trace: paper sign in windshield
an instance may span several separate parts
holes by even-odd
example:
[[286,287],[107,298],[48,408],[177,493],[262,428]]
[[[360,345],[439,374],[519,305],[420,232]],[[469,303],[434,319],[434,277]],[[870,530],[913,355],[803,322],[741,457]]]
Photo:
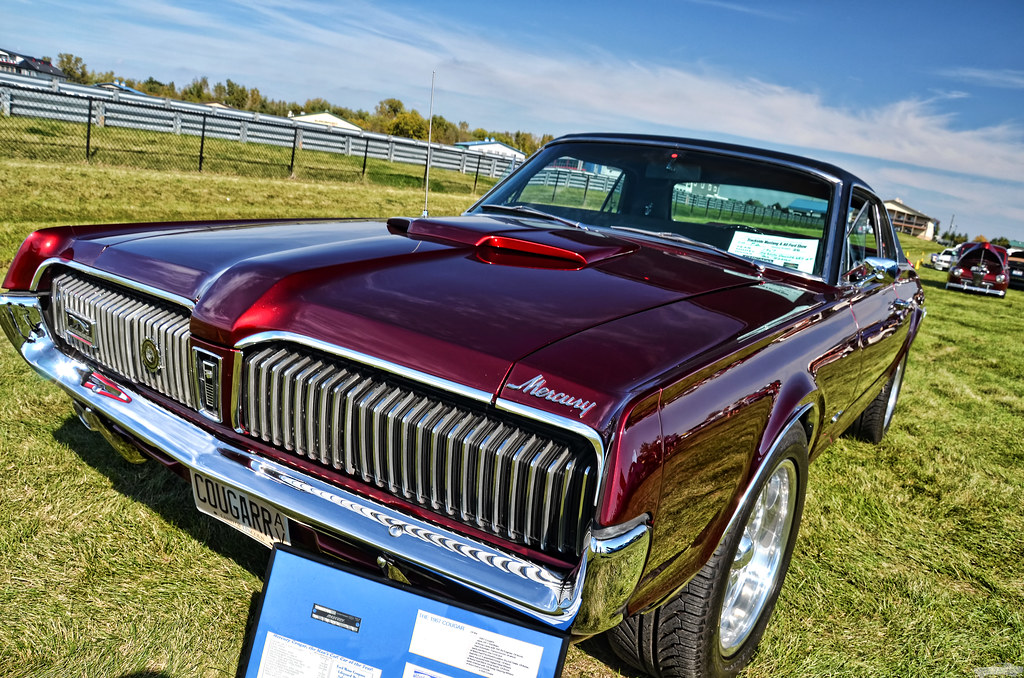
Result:
[[488,678],[536,678],[540,667],[543,647],[423,611],[419,609],[412,636],[409,652]]
[[818,241],[813,239],[796,238],[744,232],[735,232],[728,252],[738,255],[767,262],[783,267],[795,269],[807,273],[813,273]]

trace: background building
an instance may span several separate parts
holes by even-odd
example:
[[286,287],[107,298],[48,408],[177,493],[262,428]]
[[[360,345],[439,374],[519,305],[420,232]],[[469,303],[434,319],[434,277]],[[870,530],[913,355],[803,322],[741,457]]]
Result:
[[458,142],[454,145],[456,146],[480,152],[497,154],[515,157],[517,164],[525,159],[526,155],[521,151],[502,142],[491,138],[483,140],[475,141]]
[[355,131],[362,130],[358,126],[330,112],[322,112],[313,114],[303,114],[291,116],[293,120],[297,121],[323,124],[333,127]]
[[6,71],[20,75],[63,82],[67,80],[67,76],[61,69],[54,66],[50,61],[16,53],[8,50],[0,49],[0,71]]
[[904,204],[899,198],[884,201],[886,209],[895,228],[899,231],[929,241],[934,240],[940,223],[938,220],[915,210]]

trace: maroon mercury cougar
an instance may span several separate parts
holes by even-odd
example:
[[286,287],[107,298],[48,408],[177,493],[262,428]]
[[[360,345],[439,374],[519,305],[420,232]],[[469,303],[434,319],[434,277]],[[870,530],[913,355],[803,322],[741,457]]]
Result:
[[268,545],[285,542],[412,585],[423,592],[466,601],[581,639],[604,631],[622,659],[652,676],[733,675],[751,659],[775,605],[794,547],[808,483],[808,463],[846,431],[878,443],[892,421],[911,344],[925,312],[920,281],[903,254],[881,201],[862,180],[828,163],[740,146],[653,136],[575,135],[554,140],[460,216],[358,220],[270,220],[51,227],[31,234],[15,256],[0,296],[0,323],[25,361],[68,393],[84,425],[103,434],[129,461],[157,460],[188,481],[197,508]]

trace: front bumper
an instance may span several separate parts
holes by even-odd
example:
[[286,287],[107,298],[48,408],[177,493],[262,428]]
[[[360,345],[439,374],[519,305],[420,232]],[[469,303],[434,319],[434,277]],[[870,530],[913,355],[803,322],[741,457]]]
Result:
[[976,292],[1002,297],[1006,294],[1005,290],[996,289],[990,286],[982,286],[970,284],[966,282],[957,283],[951,282],[946,282],[946,289],[954,289],[958,290]]
[[75,402],[193,472],[197,472],[248,495],[261,498],[298,523],[359,545],[363,549],[419,567],[469,588],[509,608],[559,630],[591,636],[620,622],[627,602],[639,580],[648,551],[651,530],[643,519],[590,534],[585,555],[576,569],[565,574],[427,522],[403,514],[371,500],[316,479],[220,439],[202,427],[176,415],[121,382],[115,384],[125,398],[115,398],[95,388],[93,367],[60,352],[46,326],[36,295],[0,294],[0,325],[16,349],[35,370],[65,390]]

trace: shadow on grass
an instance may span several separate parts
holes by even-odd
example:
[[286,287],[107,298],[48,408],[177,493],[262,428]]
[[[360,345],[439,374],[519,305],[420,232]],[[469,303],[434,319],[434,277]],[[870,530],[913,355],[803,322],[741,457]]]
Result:
[[605,666],[617,676],[625,678],[648,678],[645,674],[626,664],[614,652],[603,634],[588,639],[579,643],[577,648]]
[[110,480],[115,490],[151,508],[165,520],[223,556],[229,558],[261,580],[265,574],[271,552],[213,518],[199,512],[194,503],[189,485],[159,463],[151,460],[143,464],[133,464],[126,461],[97,433],[89,431],[75,416],[66,419],[54,433],[54,438],[78,454],[81,459]]
[[945,291],[946,280],[944,279],[940,281],[932,280],[927,278],[921,277],[919,279],[921,284],[923,288],[928,289],[932,289],[941,290]]
[[122,676],[119,678],[172,678],[170,675],[164,672],[150,671],[144,671],[140,672],[133,672]]

